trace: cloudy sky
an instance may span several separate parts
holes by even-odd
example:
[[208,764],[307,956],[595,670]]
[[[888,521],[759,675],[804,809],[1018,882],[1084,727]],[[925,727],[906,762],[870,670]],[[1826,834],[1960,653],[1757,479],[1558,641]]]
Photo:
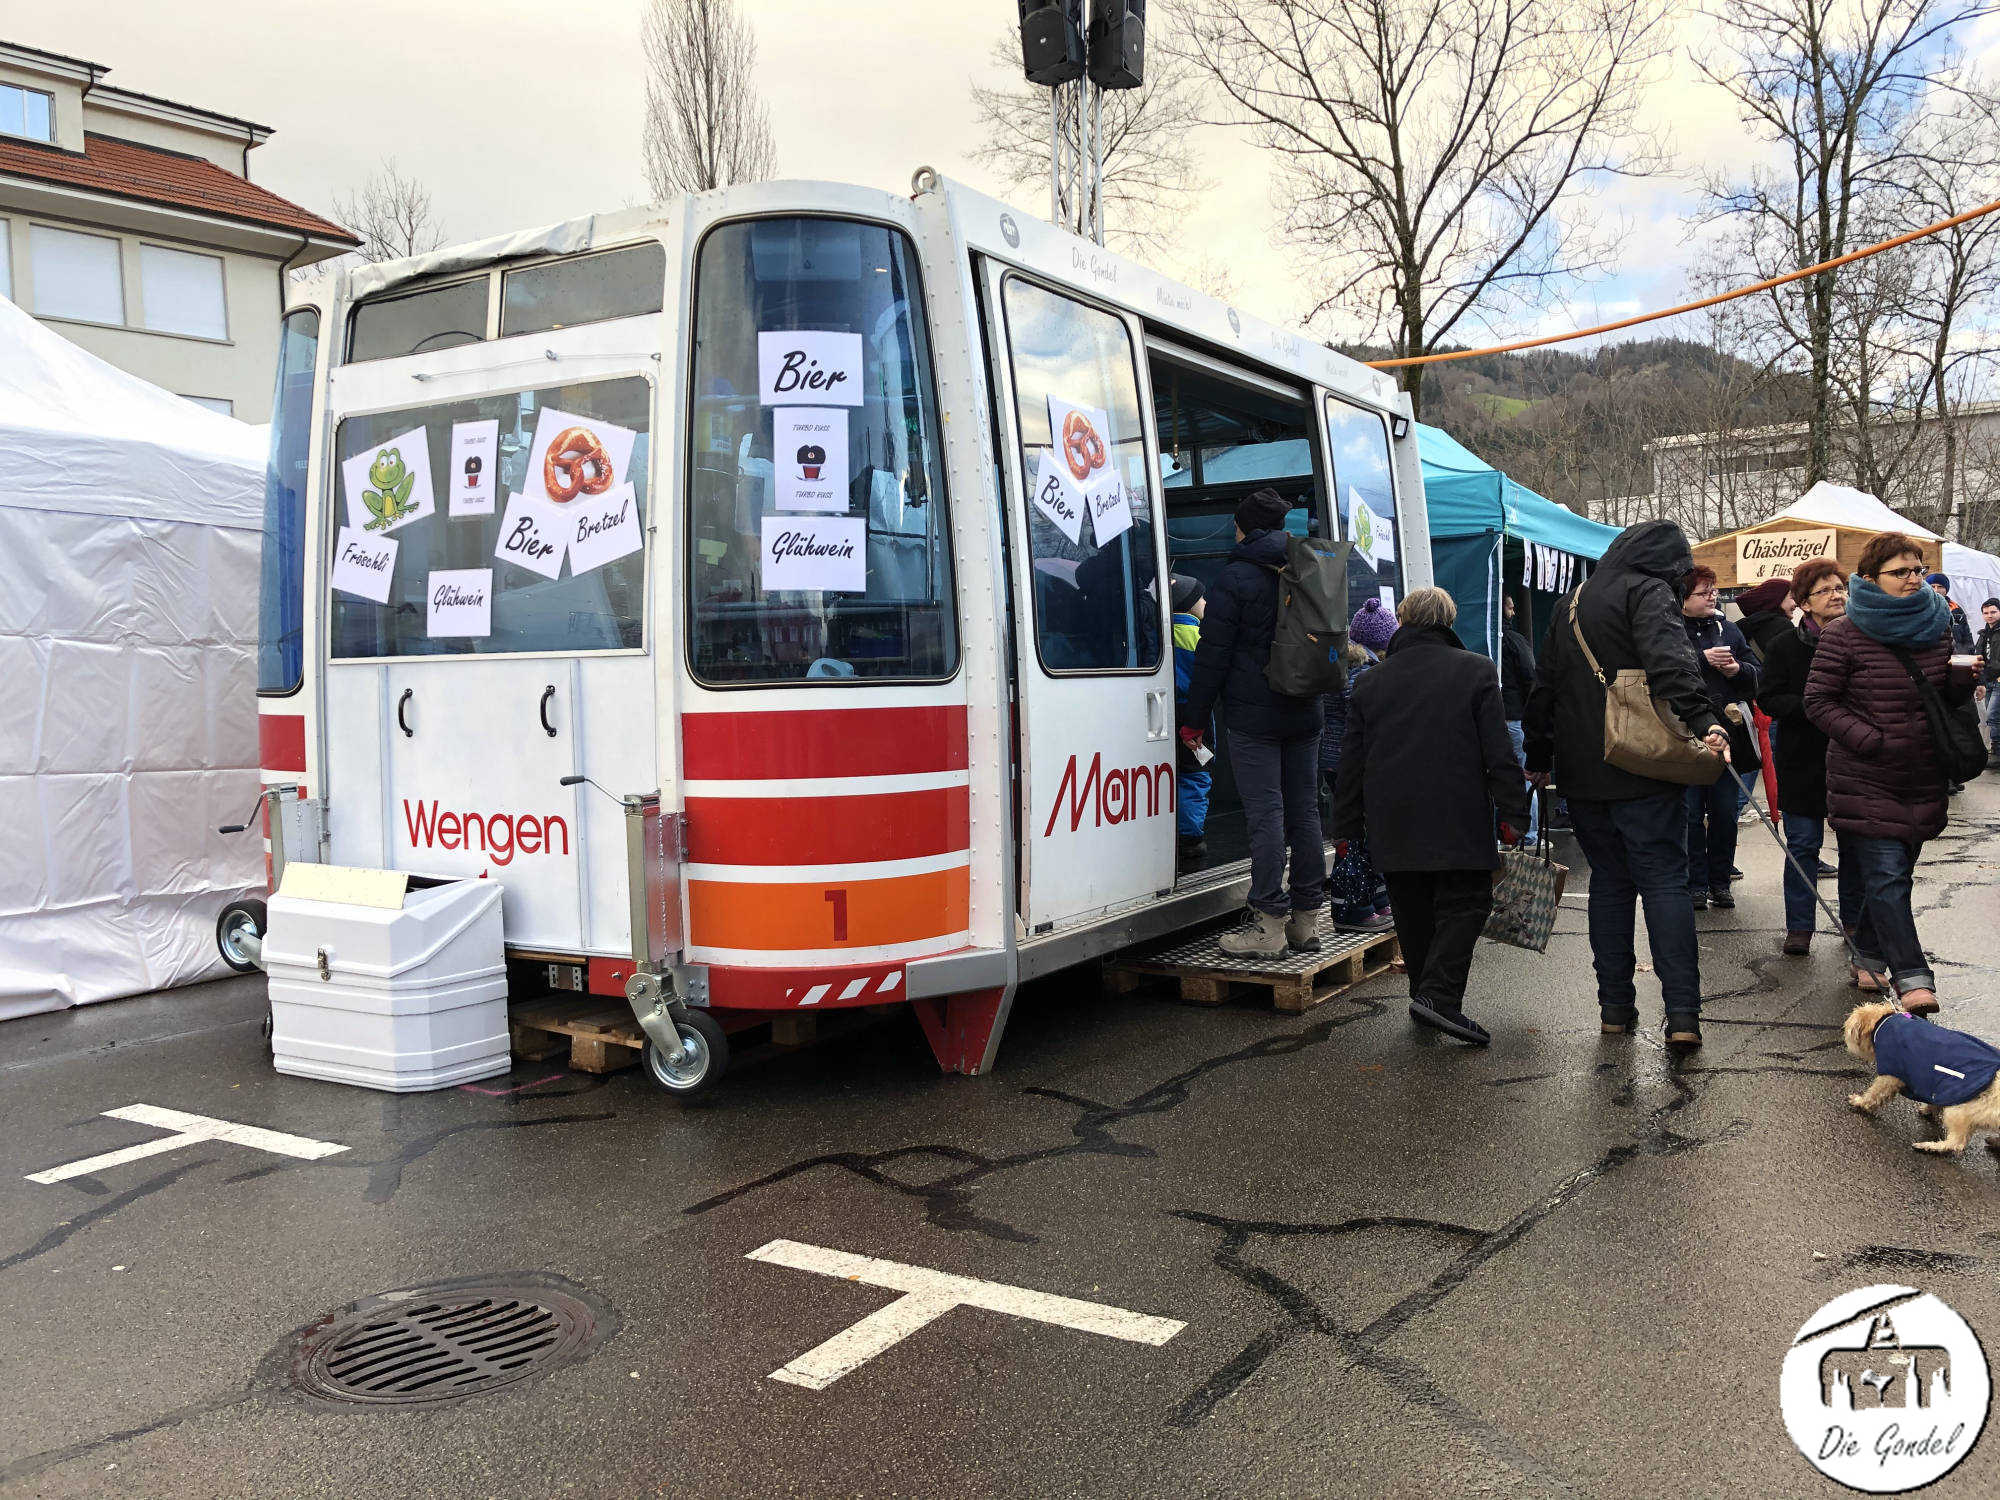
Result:
[[[251,159],[256,181],[321,212],[389,157],[430,187],[451,239],[466,239],[645,200],[638,145],[643,108],[637,42],[640,0],[259,0],[65,0],[61,6],[18,7],[5,25],[8,39],[109,65],[111,83],[262,121],[277,132]],[[905,192],[914,167],[926,164],[991,191],[995,184],[970,158],[979,137],[969,86],[1009,81],[988,59],[994,37],[1013,24],[1016,0],[738,0],[755,28],[782,176],[852,181]],[[1673,302],[1684,294],[1686,262],[1699,253],[1680,228],[1704,167],[1741,165],[1751,148],[1726,99],[1700,80],[1686,49],[1701,46],[1704,27],[1690,4],[1678,54],[1658,73],[1648,110],[1680,156],[1681,176],[1615,186],[1601,205],[1631,226],[1623,261],[1614,276],[1571,289],[1565,304],[1500,333],[1552,331]],[[1167,268],[1183,272],[1206,257],[1228,268],[1242,305],[1282,321],[1294,320],[1314,299],[1277,239],[1265,158],[1243,135],[1218,128],[1200,133],[1206,174],[1220,185],[1187,222]]]

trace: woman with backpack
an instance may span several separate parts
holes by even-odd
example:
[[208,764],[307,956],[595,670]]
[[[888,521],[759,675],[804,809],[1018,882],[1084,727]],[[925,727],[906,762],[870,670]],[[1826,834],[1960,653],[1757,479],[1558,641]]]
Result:
[[1886,970],[1905,1010],[1920,1015],[1936,1013],[1935,977],[1918,936],[1912,909],[1913,873],[1924,844],[1942,831],[1947,821],[1951,775],[1932,729],[1925,698],[1940,699],[1947,710],[1971,701],[1971,673],[1952,666],[1950,609],[1942,596],[1925,586],[1922,546],[1908,535],[1889,531],[1872,537],[1862,551],[1847,598],[1846,614],[1823,629],[1803,692],[1806,716],[1828,737],[1826,776],[1828,819],[1836,830],[1841,868],[1854,862],[1863,886],[1863,906],[1852,942],[1865,967],[1855,968],[1855,984],[1863,990],[1879,990],[1877,976]]
[[1325,877],[1325,861],[1317,797],[1317,761],[1323,721],[1319,698],[1278,693],[1265,677],[1278,622],[1280,573],[1287,561],[1289,503],[1274,491],[1263,487],[1242,501],[1235,510],[1236,546],[1208,593],[1199,642],[1188,671],[1188,689],[1179,706],[1180,738],[1197,745],[1211,714],[1219,708],[1230,765],[1247,820],[1251,846],[1251,878],[1246,925],[1219,938],[1221,949],[1232,956],[1269,958],[1319,948],[1318,927]]

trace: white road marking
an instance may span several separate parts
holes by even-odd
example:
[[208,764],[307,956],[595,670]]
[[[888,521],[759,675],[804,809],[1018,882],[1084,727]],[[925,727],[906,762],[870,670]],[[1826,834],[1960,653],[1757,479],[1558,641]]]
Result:
[[206,1141],[220,1141],[307,1160],[320,1159],[350,1149],[342,1145],[140,1103],[103,1112],[105,1116],[177,1132],[164,1137],[70,1163],[27,1176],[27,1180],[45,1186]]
[[1185,1322],[1145,1315],[1114,1307],[861,1255],[780,1239],[748,1252],[747,1258],[905,1293],[767,1377],[816,1390],[822,1389],[956,1307],[971,1306],[1132,1342],[1159,1346],[1185,1328]]

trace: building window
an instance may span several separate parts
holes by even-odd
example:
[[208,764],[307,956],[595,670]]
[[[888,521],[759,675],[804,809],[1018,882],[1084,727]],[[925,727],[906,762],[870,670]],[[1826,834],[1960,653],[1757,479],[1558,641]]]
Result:
[[224,416],[233,416],[233,401],[227,398],[220,398],[201,396],[185,396],[183,399]]
[[9,84],[0,84],[0,133],[46,142],[53,142],[53,95]]
[[216,256],[192,253],[153,245],[140,246],[141,288],[145,327],[151,331],[225,341],[228,333],[224,293],[223,260]]
[[124,318],[120,241],[113,239],[36,225],[31,226],[30,244],[35,313],[42,316],[109,324],[123,324]]

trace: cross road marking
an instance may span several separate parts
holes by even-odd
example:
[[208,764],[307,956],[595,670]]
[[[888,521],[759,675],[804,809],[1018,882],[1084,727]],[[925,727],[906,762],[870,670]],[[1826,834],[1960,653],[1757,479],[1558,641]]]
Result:
[[27,1176],[27,1181],[48,1185],[205,1141],[221,1141],[307,1160],[322,1158],[348,1150],[346,1146],[140,1103],[102,1112],[106,1116],[177,1132],[164,1137],[70,1163]]
[[1186,1326],[1183,1322],[1135,1313],[1114,1307],[781,1239],[749,1252],[747,1258],[902,1292],[906,1295],[872,1313],[768,1376],[772,1379],[819,1391],[957,1306],[966,1305],[1138,1343],[1161,1346]]

